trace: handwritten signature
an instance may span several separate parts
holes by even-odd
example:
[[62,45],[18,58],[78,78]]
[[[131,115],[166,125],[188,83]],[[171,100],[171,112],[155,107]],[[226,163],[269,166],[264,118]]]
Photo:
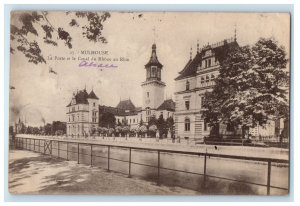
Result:
[[92,62],[87,61],[83,60],[85,61],[81,61],[79,64],[79,67],[86,67],[101,68],[118,68],[118,65],[111,64],[107,64],[99,63],[91,61]]

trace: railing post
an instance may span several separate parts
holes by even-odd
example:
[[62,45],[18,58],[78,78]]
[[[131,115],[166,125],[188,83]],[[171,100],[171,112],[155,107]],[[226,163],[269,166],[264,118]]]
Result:
[[91,143],[90,151],[91,149],[90,154],[90,162],[92,168],[93,162],[93,146]]
[[35,150],[35,138],[34,140],[34,152]]
[[77,154],[78,152],[77,161],[78,165],[80,161],[79,160],[80,156],[79,155],[79,148],[80,144],[78,142],[77,147]]
[[51,154],[52,156],[52,149],[53,141],[55,140],[50,140],[50,144],[48,146],[50,156]]
[[268,174],[267,179],[267,195],[270,195],[270,187],[271,173],[271,160],[268,160],[268,172],[267,176]]
[[44,155],[45,153],[45,148],[46,142],[44,138],[44,140]]
[[131,175],[131,148],[129,148],[129,169],[128,176],[130,179]]
[[107,158],[108,156],[107,162],[108,160],[107,165],[108,163],[107,168],[109,173],[110,169],[110,145],[108,145],[108,155]]
[[68,155],[68,150],[69,146],[68,148],[69,144],[67,141],[67,149],[66,154],[67,152],[66,156],[67,162],[69,160]]
[[38,142],[39,142],[39,152],[41,152],[40,143],[40,138]]
[[205,188],[206,186],[206,171],[207,159],[207,155],[205,152],[204,157],[204,168],[203,175],[204,173],[203,179],[203,183],[202,188]]
[[58,153],[58,157],[60,157],[60,144],[59,143],[61,142],[57,141],[58,143],[58,149],[57,147]]
[[157,166],[158,164],[157,169],[157,185],[160,185],[160,152],[158,149],[158,157]]

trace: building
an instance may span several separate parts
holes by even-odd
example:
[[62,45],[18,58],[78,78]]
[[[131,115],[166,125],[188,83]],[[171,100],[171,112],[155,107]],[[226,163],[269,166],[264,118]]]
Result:
[[[103,125],[101,121],[105,117],[111,117],[112,114],[115,117],[116,125],[120,124],[135,127],[142,123],[143,124],[147,125],[149,121],[152,117],[159,118],[160,114],[165,119],[172,117],[175,110],[175,102],[171,99],[164,99],[164,92],[166,85],[162,80],[161,69],[162,71],[163,66],[159,61],[156,52],[156,44],[153,44],[150,58],[148,62],[145,66],[146,80],[141,84],[143,91],[143,103],[142,107],[136,107],[130,99],[120,101],[115,107],[103,105],[99,105],[98,101],[99,99],[96,95],[93,90],[88,95],[86,89],[74,93],[71,101],[67,106],[67,136],[85,136],[94,134],[97,127]],[[109,127],[113,125],[110,121],[106,121],[106,127]]]
[[66,116],[67,114],[67,136],[74,136],[78,137],[83,136],[87,136],[92,134],[95,132],[99,122],[99,102],[98,104],[99,98],[95,94],[93,90],[89,93],[85,89],[72,94],[73,96],[70,102],[67,106]]
[[[176,137],[201,138],[210,134],[210,129],[208,125],[202,117],[201,114],[203,98],[206,91],[211,91],[215,83],[215,79],[219,73],[220,63],[229,50],[239,47],[235,37],[210,45],[209,44],[200,49],[197,43],[197,54],[192,58],[192,51],[190,54],[190,58],[184,68],[180,71],[178,76],[175,80],[175,100],[176,106],[174,115],[175,123],[175,133]],[[228,131],[225,127],[225,133]],[[220,124],[220,129],[223,129]]]
[[136,107],[133,102],[129,99],[124,100],[120,100],[116,107],[100,106],[100,116],[102,112],[109,112],[113,114],[116,118],[116,124],[125,124],[131,126],[137,126],[142,123],[147,125],[150,119],[154,117],[158,119],[161,114],[165,120],[166,119],[173,116],[175,109],[175,103],[172,99],[168,99],[164,100],[165,89],[166,85],[162,80],[162,75],[161,71],[164,66],[159,62],[156,51],[156,44],[153,44],[151,54],[149,61],[145,64],[146,76],[145,81],[141,83],[142,88],[143,92],[143,103],[142,107]]
[[24,122],[19,118],[18,122],[15,123],[15,133],[17,134],[21,134],[26,132],[26,127]]

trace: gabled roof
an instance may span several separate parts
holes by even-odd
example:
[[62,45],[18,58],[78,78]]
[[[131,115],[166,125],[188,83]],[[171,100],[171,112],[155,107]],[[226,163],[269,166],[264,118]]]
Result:
[[175,111],[175,102],[171,99],[167,99],[169,100],[165,100],[157,109],[158,110],[164,110],[171,111]]
[[159,61],[157,57],[156,50],[156,44],[153,44],[152,47],[152,53],[150,59],[146,65],[145,66],[145,67],[154,66],[162,67],[163,66]]
[[220,62],[222,62],[226,56],[226,55],[230,50],[235,49],[239,47],[238,43],[235,41],[228,42],[228,44],[226,40],[223,40],[225,41],[221,44],[216,45],[218,46],[207,46],[200,51],[202,52],[197,53],[195,57],[194,58],[189,60],[185,67],[179,72],[179,76],[174,79],[177,80],[184,79],[189,77],[196,76],[197,72],[198,65],[200,64],[206,51],[211,49],[212,51],[215,55],[216,59]]
[[88,96],[88,98],[93,99],[97,99],[98,100],[99,99],[96,95],[93,90],[92,90]]

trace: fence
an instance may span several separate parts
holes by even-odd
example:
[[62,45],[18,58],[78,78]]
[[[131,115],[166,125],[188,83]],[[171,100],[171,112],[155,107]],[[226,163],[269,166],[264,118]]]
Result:
[[[253,185],[266,187],[266,194],[270,196],[270,190],[271,188],[288,191],[290,189],[288,188],[271,185],[271,173],[272,163],[280,163],[289,165],[289,161],[284,159],[266,158],[250,157],[230,155],[196,152],[180,151],[176,151],[165,149],[158,149],[135,147],[112,145],[103,144],[99,143],[89,143],[77,141],[65,140],[52,139],[20,137],[15,137],[14,142],[14,147],[18,149],[25,149],[46,154],[53,155],[53,151],[57,150],[57,156],[62,158],[61,152],[66,152],[65,159],[69,161],[69,154],[77,154],[77,163],[80,164],[80,155],[90,156],[90,165],[93,166],[93,160],[96,158],[103,158],[107,160],[107,164],[106,167],[107,171],[111,171],[110,164],[111,160],[128,163],[128,171],[127,173],[128,177],[132,177],[131,171],[132,165],[137,165],[155,168],[157,171],[157,185],[161,185],[160,175],[161,171],[164,170],[202,176],[202,182],[200,182],[202,188],[205,188],[208,178],[213,178],[217,179],[242,183]],[[230,159],[231,160],[239,160],[252,161],[259,162],[267,164],[267,180],[266,184],[252,182],[229,178],[212,175],[207,174],[207,162],[210,157]],[[166,167],[161,166],[161,153],[178,154],[197,156],[202,156],[204,159],[203,164],[203,173],[198,173],[189,171],[174,169]],[[138,150],[143,151],[154,152],[157,154],[157,158],[156,165],[152,165],[139,162],[132,161],[132,150]],[[110,156],[111,152],[110,153],[111,148],[120,148],[128,150],[128,160],[118,159]],[[95,147],[99,146],[107,148],[107,156],[103,156],[97,155],[93,153]],[[80,153],[80,147],[84,145],[90,147],[90,153]],[[77,145],[77,151],[70,150],[69,147],[70,144]],[[66,149],[62,149],[61,144],[66,144]],[[58,145],[54,148],[53,145]]]

